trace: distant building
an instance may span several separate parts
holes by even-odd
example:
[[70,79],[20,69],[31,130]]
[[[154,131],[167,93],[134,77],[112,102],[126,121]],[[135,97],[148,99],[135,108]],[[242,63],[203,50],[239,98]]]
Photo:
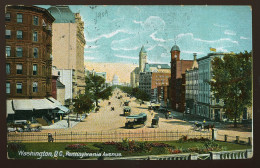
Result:
[[112,84],[113,85],[120,85],[119,77],[115,74],[113,77]]
[[66,72],[71,74],[73,71],[73,76],[75,76],[72,83],[68,84],[71,86],[67,86],[67,82],[61,82],[66,86],[66,90],[70,89],[71,91],[73,88],[72,95],[68,95],[68,91],[66,91],[66,98],[73,98],[80,93],[84,93],[85,89],[85,83],[84,60],[84,47],[86,43],[84,35],[84,23],[81,19],[80,13],[73,13],[68,6],[62,5],[58,5],[56,6],[51,6],[48,10],[55,19],[55,22],[53,23],[52,36],[52,42],[53,44],[52,48],[53,60],[53,66],[55,66],[59,69],[64,72],[59,76],[62,78],[69,78],[61,76]]
[[186,108],[186,112],[192,114],[197,115],[197,111],[198,95],[198,68],[197,57],[196,53],[194,53],[194,57],[193,64],[191,68],[186,70],[185,75],[185,94]]
[[139,89],[143,90],[144,91],[150,96],[152,100],[157,99],[157,92],[156,90],[158,86],[168,86],[168,79],[170,76],[170,66],[167,64],[150,64],[146,63],[145,66],[144,71],[140,73],[139,82]]
[[193,61],[191,60],[181,60],[180,57],[180,50],[178,46],[176,45],[174,45],[171,50],[171,75],[169,93],[170,104],[173,110],[179,111],[180,112],[184,112],[185,110],[185,72],[186,70],[191,68],[193,64]]
[[147,53],[145,49],[144,50],[144,46],[143,45],[139,53],[139,67],[137,67],[131,72],[130,79],[131,77],[130,81],[130,85],[133,87],[138,87],[139,85],[139,77],[140,73],[144,71],[145,65],[147,61]]

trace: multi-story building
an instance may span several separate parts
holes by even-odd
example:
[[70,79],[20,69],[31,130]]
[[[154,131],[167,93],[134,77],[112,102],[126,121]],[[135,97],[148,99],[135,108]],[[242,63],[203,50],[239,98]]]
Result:
[[52,24],[55,20],[51,14],[46,10],[35,6],[13,5],[8,5],[6,8],[5,18],[6,30],[6,72],[7,76],[6,81],[7,111],[8,116],[7,120],[23,119],[30,120],[33,118],[42,118],[43,116],[49,119],[55,119],[55,114],[54,110],[61,108],[51,101],[52,97],[52,59],[51,55],[52,51]]
[[[81,19],[80,13],[73,13],[68,6],[59,6],[51,6],[48,10],[55,19],[55,22],[53,23],[52,34],[53,34],[52,41],[53,45],[52,48],[53,62],[53,66],[56,66],[58,70],[63,70],[69,73],[74,73],[75,79],[71,80],[70,86],[68,86],[62,82],[66,87],[66,91],[69,87],[72,91],[72,95],[73,99],[78,93],[84,93],[85,87],[85,82],[84,59],[84,47],[86,43],[84,36],[84,23]],[[66,98],[68,98],[68,93],[66,92]],[[62,73],[60,78],[68,78],[66,77],[62,77]]]
[[191,60],[181,60],[180,57],[180,50],[178,46],[176,45],[174,45],[171,50],[171,73],[169,93],[169,97],[170,105],[172,109],[180,112],[184,112],[185,110],[185,85],[184,87],[185,81],[185,71],[193,66],[193,61]]
[[219,100],[220,99],[215,99],[213,93],[211,92],[211,88],[209,82],[211,81],[212,77],[211,73],[212,67],[211,61],[212,61],[214,57],[223,57],[225,53],[209,53],[208,55],[201,58],[197,59],[199,68],[198,73],[199,74],[198,79],[198,95],[197,114],[199,115],[212,120],[219,121],[225,118],[223,107],[223,101]]
[[157,100],[157,87],[160,86],[168,86],[168,79],[171,75],[170,74],[170,66],[167,64],[150,64],[146,63],[145,66],[144,71],[140,73],[139,82],[139,87],[140,89],[145,91],[147,94],[151,96],[151,100]]
[[138,87],[139,85],[139,79],[140,73],[144,71],[145,65],[147,61],[147,53],[145,49],[144,50],[144,46],[143,45],[139,53],[139,67],[137,67],[131,72],[130,79],[130,83],[132,87]]
[[198,65],[196,56],[197,57],[196,53],[194,53],[194,57],[193,64],[191,68],[192,69],[187,69],[185,73],[185,93],[186,109],[185,109],[187,113],[194,114],[196,114],[197,110],[196,112],[198,97]]
[[6,72],[7,76],[6,85],[6,89],[7,99],[18,98],[44,98],[50,96],[52,91],[51,86],[52,75],[51,70],[52,64],[51,55],[52,37],[51,30],[54,19],[47,10],[33,6],[7,6],[6,9],[5,19],[6,29]]

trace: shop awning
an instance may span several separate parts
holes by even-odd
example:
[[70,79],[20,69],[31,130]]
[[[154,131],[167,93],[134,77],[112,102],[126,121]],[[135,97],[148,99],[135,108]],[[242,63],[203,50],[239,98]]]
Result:
[[15,114],[15,113],[12,106],[12,100],[7,100],[6,103],[6,111],[7,109],[6,115],[8,116],[10,114]]
[[15,99],[14,101],[13,99],[14,110],[27,110],[31,111],[33,110],[50,109],[54,109],[55,107],[56,106],[51,103],[51,102],[46,99]]
[[66,113],[69,113],[70,110],[66,107],[61,104],[60,102],[55,99],[51,97],[49,97],[48,100],[55,105],[55,108],[58,108]]

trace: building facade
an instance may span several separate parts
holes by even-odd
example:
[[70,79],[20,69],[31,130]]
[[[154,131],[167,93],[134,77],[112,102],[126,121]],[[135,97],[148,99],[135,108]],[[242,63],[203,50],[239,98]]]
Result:
[[[84,35],[84,23],[81,19],[80,13],[73,13],[68,6],[61,6],[51,6],[48,10],[55,19],[55,21],[53,24],[53,28],[52,32],[53,34],[52,41],[53,45],[52,49],[53,61],[53,66],[57,66],[57,69],[72,70],[69,72],[73,72],[75,77],[72,88],[74,89],[72,95],[73,99],[77,94],[83,94],[85,89],[85,82],[84,59],[84,47],[86,43]],[[64,82],[66,88],[67,90],[67,86]],[[63,77],[66,78],[68,77]],[[67,97],[69,96],[64,96]]]
[[151,98],[151,100],[155,101],[159,101],[158,98],[157,91],[157,87],[160,86],[169,86],[168,79],[171,76],[170,71],[170,66],[167,64],[150,64],[146,63],[144,69],[144,71],[140,73],[139,82],[139,89],[140,89],[146,92]]
[[35,121],[44,118],[47,120],[51,120],[55,119],[55,111],[64,110],[68,113],[68,110],[50,101],[52,94],[52,86],[55,82],[52,77],[52,24],[55,19],[47,10],[35,6],[15,5],[8,5],[6,8],[5,18],[6,30],[6,72],[7,76],[6,80],[7,112],[7,122],[13,122],[13,120],[26,120]]
[[185,108],[187,114],[188,113],[195,115],[197,114],[197,110],[198,94],[198,68],[197,57],[196,53],[194,53],[194,57],[193,64],[191,68],[191,69],[186,70],[185,75],[185,92],[186,110]]
[[137,67],[131,72],[130,77],[131,78],[130,81],[130,85],[133,87],[139,87],[139,79],[140,73],[144,71],[145,65],[147,62],[147,53],[143,45],[139,53],[139,67]]
[[197,114],[206,118],[217,121],[220,121],[226,118],[224,114],[223,105],[223,101],[216,99],[211,91],[211,88],[209,83],[212,79],[211,68],[212,65],[211,62],[214,57],[223,57],[225,53],[209,53],[208,55],[201,58],[197,59],[199,68],[198,72],[199,76],[198,81],[198,99]]
[[7,76],[6,85],[6,91],[7,99],[20,98],[24,99],[29,98],[29,99],[36,98],[45,98],[52,95],[52,75],[51,71],[52,63],[51,55],[52,51],[52,24],[55,20],[47,10],[33,6],[22,6],[7,6],[6,9],[5,19],[6,29],[6,72]]
[[184,112],[185,110],[185,72],[186,70],[191,68],[193,63],[193,61],[191,60],[181,60],[180,57],[180,50],[178,46],[176,45],[174,45],[171,50],[171,76],[170,80],[169,97],[170,105],[172,109],[180,112]]

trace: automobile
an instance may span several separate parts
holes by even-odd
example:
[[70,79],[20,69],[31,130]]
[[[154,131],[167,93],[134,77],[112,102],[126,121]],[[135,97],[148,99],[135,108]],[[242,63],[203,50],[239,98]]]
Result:
[[13,123],[9,124],[9,126],[8,131],[11,132],[17,131],[18,132],[27,132],[36,131],[40,131],[42,127],[42,124],[36,123],[38,122],[33,122],[31,123],[30,121],[26,120],[15,120]]
[[147,114],[145,113],[141,113],[137,115],[131,115],[126,117],[125,129],[126,128],[139,128],[145,126],[147,119]]

